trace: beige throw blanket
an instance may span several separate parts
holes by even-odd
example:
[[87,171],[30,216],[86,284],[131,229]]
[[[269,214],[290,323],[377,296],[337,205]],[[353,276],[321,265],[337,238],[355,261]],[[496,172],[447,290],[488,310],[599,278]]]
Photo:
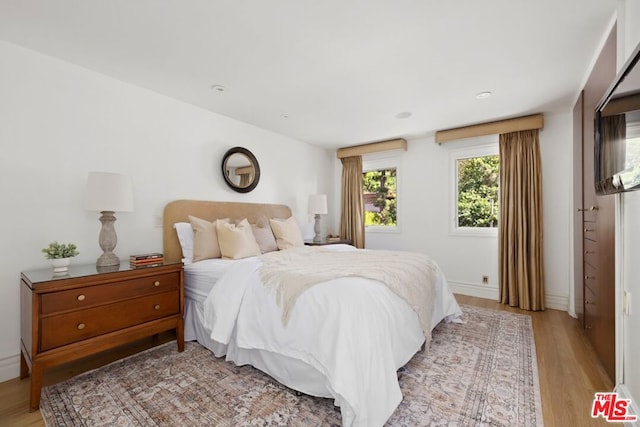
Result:
[[363,277],[380,282],[405,301],[417,314],[422,328],[426,337],[430,337],[432,312],[438,268],[434,261],[424,254],[409,252],[378,250],[335,251],[320,247],[299,247],[265,254],[261,257],[262,261],[260,272],[261,278],[266,287],[274,291],[278,305],[282,308],[282,316],[283,324],[287,324],[291,312],[298,297],[309,288],[320,283],[343,277]]

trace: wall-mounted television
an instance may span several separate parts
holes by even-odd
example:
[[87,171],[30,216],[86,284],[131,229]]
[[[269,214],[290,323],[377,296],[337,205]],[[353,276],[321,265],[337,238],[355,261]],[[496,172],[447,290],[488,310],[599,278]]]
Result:
[[595,188],[597,194],[610,194],[628,191],[640,190],[640,44],[636,49],[617,77],[610,89],[596,108],[595,121]]

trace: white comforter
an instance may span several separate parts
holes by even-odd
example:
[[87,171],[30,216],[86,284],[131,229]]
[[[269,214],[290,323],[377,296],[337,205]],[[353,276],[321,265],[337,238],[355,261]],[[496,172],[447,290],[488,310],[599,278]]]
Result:
[[[319,374],[313,384],[305,384],[295,379],[295,373],[281,374],[282,368],[274,369],[275,374],[268,372],[286,385],[309,394],[334,398],[336,405],[340,406],[344,426],[382,426],[391,415],[402,399],[396,372],[402,366],[417,352],[424,341],[424,334],[420,327],[417,316],[405,302],[383,285],[369,279],[354,277],[331,280],[308,290],[299,297],[286,328],[282,322],[281,311],[274,298],[260,281],[260,258],[248,258],[232,265],[213,287],[204,304],[204,322],[214,341],[228,345],[230,350],[227,358],[233,360],[233,348],[260,350],[294,359],[315,368]],[[443,277],[439,273],[431,328],[444,318],[456,318],[461,312]],[[336,245],[336,250],[356,250]]]

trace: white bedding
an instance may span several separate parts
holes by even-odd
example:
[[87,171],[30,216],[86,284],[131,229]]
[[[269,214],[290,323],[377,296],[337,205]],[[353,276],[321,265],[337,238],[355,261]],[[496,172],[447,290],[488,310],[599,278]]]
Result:
[[214,284],[225,272],[228,268],[236,262],[235,260],[225,259],[208,259],[184,265],[185,283],[185,297],[198,301],[204,301],[209,294]]
[[[287,327],[283,326],[280,309],[274,298],[259,280],[260,258],[256,257],[238,261],[216,260],[208,265],[196,263],[185,267],[185,339],[196,339],[220,357],[226,354],[226,358],[240,365],[249,363],[291,388],[313,395],[333,398],[342,411],[343,426],[382,426],[402,400],[396,372],[419,350],[425,338],[417,316],[404,301],[379,282],[357,277],[343,278],[329,281],[308,290],[298,298]],[[462,314],[441,272],[437,279],[431,329],[442,320],[454,318]],[[357,250],[348,245],[331,245],[332,250]],[[208,269],[212,269],[215,283],[206,278]],[[208,286],[211,290],[203,301]]]

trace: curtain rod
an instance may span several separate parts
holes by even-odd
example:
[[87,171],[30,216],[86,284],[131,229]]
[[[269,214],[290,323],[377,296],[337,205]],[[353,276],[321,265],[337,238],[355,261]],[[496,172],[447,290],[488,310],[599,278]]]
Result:
[[450,129],[437,131],[435,135],[435,142],[439,144],[450,141],[479,136],[506,133],[534,129],[542,129],[544,125],[543,113],[515,118],[496,121]]
[[391,150],[400,149],[407,150],[407,143],[405,139],[394,139],[392,140],[384,141],[365,144],[340,148],[336,151],[337,157],[339,159],[347,157],[358,156],[371,153]]

